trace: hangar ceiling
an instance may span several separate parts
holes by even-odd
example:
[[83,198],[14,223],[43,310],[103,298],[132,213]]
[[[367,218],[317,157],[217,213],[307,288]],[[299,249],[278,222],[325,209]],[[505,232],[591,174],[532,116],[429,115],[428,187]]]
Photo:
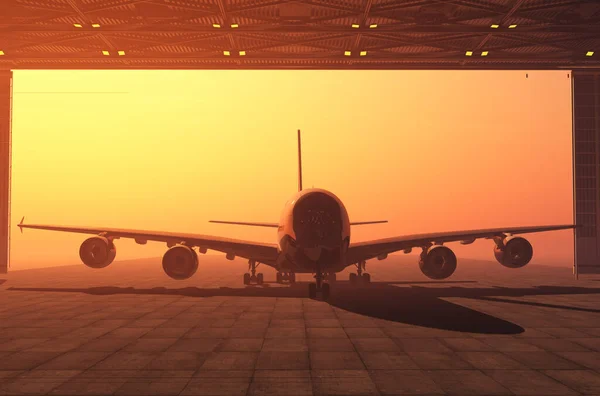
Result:
[[273,0],[0,0],[0,69],[360,69],[559,69],[600,68],[600,1],[546,0],[309,0],[295,1]]

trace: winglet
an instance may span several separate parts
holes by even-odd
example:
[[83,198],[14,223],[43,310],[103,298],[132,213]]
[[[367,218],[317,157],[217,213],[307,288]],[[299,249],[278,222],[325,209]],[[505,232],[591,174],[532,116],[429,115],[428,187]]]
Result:
[[21,233],[23,233],[23,228],[24,216],[23,216],[19,224],[18,223],[18,227],[20,228]]

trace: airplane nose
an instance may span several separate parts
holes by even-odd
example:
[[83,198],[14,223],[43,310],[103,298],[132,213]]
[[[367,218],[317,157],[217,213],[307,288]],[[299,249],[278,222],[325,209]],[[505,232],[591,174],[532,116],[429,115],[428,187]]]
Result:
[[312,261],[316,261],[323,257],[324,257],[333,252],[339,251],[341,247],[341,243],[330,243],[328,244],[320,244],[316,246],[312,247],[304,247],[303,251],[305,256]]
[[320,258],[323,251],[323,248],[319,246],[320,247],[306,248],[304,249],[304,253],[308,259],[312,261],[316,261]]

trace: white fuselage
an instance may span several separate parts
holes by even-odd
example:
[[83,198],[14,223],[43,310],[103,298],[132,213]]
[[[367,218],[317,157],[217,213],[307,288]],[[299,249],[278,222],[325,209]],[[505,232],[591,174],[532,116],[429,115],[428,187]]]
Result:
[[307,189],[298,192],[286,203],[282,212],[278,229],[278,247],[281,253],[278,265],[281,271],[306,272],[315,272],[316,270],[327,273],[341,271],[345,266],[345,256],[350,240],[350,225],[348,213],[340,199],[331,192],[321,189]]

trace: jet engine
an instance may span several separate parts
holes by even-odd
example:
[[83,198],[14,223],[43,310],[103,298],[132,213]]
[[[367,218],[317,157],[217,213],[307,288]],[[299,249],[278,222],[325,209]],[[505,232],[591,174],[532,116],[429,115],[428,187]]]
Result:
[[494,248],[494,254],[497,261],[504,266],[510,268],[519,268],[523,267],[529,263],[533,256],[533,248],[529,241],[521,237],[508,237],[502,242],[503,247],[501,249],[497,244]]
[[80,247],[79,254],[82,261],[88,267],[97,269],[106,267],[112,263],[116,255],[116,248],[112,241],[105,237],[95,236],[84,241]]
[[447,278],[453,274],[457,266],[457,260],[455,255],[452,250],[447,247],[439,245],[434,245],[421,254],[421,258],[419,262],[419,266],[423,274],[432,279],[439,280]]
[[198,257],[196,252],[190,247],[183,245],[176,245],[167,250],[162,259],[162,264],[164,272],[170,277],[177,280],[182,280],[187,279],[194,275],[198,268]]

